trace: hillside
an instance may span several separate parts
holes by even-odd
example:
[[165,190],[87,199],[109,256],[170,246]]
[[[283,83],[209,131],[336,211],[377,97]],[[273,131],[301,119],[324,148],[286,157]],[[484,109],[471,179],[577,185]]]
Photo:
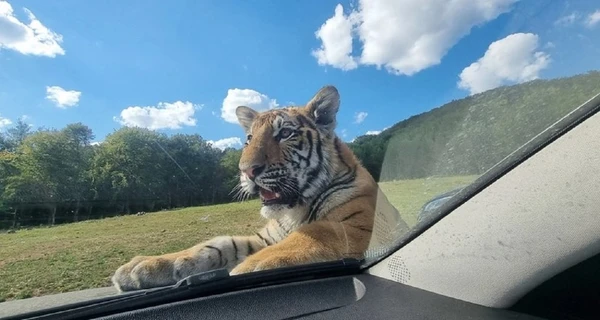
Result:
[[448,103],[440,107],[400,122],[378,135],[364,136],[359,137],[350,145],[374,176],[379,177],[381,181],[439,176],[478,174],[482,173],[546,128],[600,91],[600,72],[593,71],[586,74],[550,80],[537,80],[513,86],[502,87]]

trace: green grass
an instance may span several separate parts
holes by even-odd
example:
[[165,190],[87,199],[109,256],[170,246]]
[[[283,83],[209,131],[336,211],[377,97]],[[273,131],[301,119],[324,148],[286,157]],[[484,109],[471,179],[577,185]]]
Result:
[[[126,216],[87,221],[53,227],[19,231],[13,234],[0,234],[0,301],[107,286],[114,271],[121,265],[136,255],[154,255],[181,250],[218,235],[229,234],[244,235],[253,233],[266,222],[259,214],[260,202],[255,201],[151,213],[141,216]],[[436,195],[473,181],[474,177],[439,178],[386,182],[380,185],[392,203],[396,206],[411,227],[415,224],[418,211],[425,202]]]
[[417,216],[423,205],[437,195],[450,191],[461,186],[467,185],[474,181],[479,176],[460,176],[456,177],[442,177],[385,182],[380,183],[381,188],[391,203],[396,207],[407,224],[412,228],[417,222]]

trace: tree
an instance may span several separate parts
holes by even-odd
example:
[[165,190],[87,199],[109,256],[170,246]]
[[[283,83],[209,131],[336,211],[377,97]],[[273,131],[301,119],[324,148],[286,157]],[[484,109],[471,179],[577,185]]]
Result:
[[[60,131],[56,130],[38,131],[32,134],[28,134],[21,142],[16,151],[17,156],[14,162],[19,174],[10,178],[7,184],[6,193],[15,201],[23,203],[28,202],[38,202],[41,206],[49,208],[48,224],[55,225],[59,206],[63,208],[64,213],[69,212],[73,213],[73,220],[77,221],[82,201],[89,197],[90,181],[88,174],[91,156],[89,144],[89,140],[93,135],[88,127],[81,124],[73,124]],[[20,133],[16,131],[12,139],[19,139]],[[28,193],[36,196],[34,197],[28,196]],[[62,219],[68,219],[63,214]]]
[[220,166],[222,171],[221,180],[223,185],[223,189],[224,197],[226,201],[231,201],[235,195],[232,192],[239,181],[239,163],[241,156],[242,150],[238,150],[231,148],[224,150],[222,158],[220,162]]
[[0,135],[0,150],[4,149],[9,151],[13,151],[17,149],[21,144],[31,133],[31,126],[24,121],[23,119],[19,119],[15,125],[7,130],[3,138]]
[[0,152],[9,150],[13,147],[12,146],[6,135],[2,132],[0,132]]
[[383,158],[387,141],[380,139],[376,136],[367,135],[359,137],[352,143],[349,146],[375,180],[378,180],[380,175]]
[[160,150],[158,146],[164,145],[166,137],[148,129],[124,127],[107,136],[103,144],[96,149],[92,163],[92,174],[94,178],[94,184],[99,187],[95,191],[95,199],[109,202],[114,205],[118,205],[121,212],[131,213],[134,207],[142,208],[150,201],[157,201],[166,190],[165,185],[164,173],[166,154]]
[[61,131],[68,136],[69,142],[75,145],[82,146],[89,146],[91,141],[95,136],[90,128],[82,123],[78,122],[78,123],[69,124]]
[[[68,171],[69,161],[68,146],[65,139],[61,135],[59,131],[54,130],[50,131],[39,131],[25,138],[17,150],[19,157],[17,158],[16,165],[19,170],[20,175],[12,180],[11,185],[16,185],[13,190],[28,190],[34,192],[29,187],[33,185],[38,188],[35,193],[39,202],[43,203],[50,209],[50,213],[48,217],[48,224],[54,225],[56,221],[57,206],[58,202],[68,197],[63,192],[66,186],[70,183],[71,175]],[[21,199],[29,199],[26,197],[21,195]],[[20,193],[15,191],[15,195]]]
[[[11,196],[6,192],[7,186],[10,182],[11,177],[18,176],[18,171],[14,164],[16,156],[15,154],[10,152],[4,151],[0,151],[0,217],[4,216],[8,216],[12,222],[10,225],[13,229],[17,223],[18,214],[17,210],[11,210],[12,208],[7,204],[11,200]],[[0,222],[0,229],[4,225]]]
[[167,139],[164,145],[158,146],[167,156],[164,169],[168,176],[166,178],[169,183],[167,189],[169,206],[189,206],[202,204],[213,203],[218,200],[219,193],[221,184],[218,180],[219,164],[221,153],[218,149],[212,148],[201,136],[196,134],[192,135],[177,134]]
[[[62,192],[67,200],[74,202],[72,210],[74,221],[78,221],[82,202],[93,197],[91,189],[91,162],[93,154],[93,150],[90,145],[91,140],[95,137],[90,128],[80,123],[68,124],[61,132],[61,134],[65,140],[65,157],[66,164],[64,174],[68,175],[68,180],[67,184],[63,186]],[[88,206],[88,210],[91,210],[91,206]]]

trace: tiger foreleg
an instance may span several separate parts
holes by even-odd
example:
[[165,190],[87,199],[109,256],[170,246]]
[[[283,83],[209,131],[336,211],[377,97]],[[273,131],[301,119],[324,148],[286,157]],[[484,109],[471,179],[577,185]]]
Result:
[[362,258],[370,240],[371,230],[366,230],[342,224],[322,221],[306,225],[293,232],[280,242],[264,249],[249,257],[231,270],[230,274],[233,275],[257,271],[321,262],[332,261],[347,258]]
[[260,250],[265,246],[263,241],[257,236],[241,237],[219,236],[183,251],[157,256],[137,256],[127,263],[118,268],[112,278],[113,285],[120,291],[126,291],[171,285],[182,279],[194,274],[216,269],[225,268],[230,271],[248,256]]

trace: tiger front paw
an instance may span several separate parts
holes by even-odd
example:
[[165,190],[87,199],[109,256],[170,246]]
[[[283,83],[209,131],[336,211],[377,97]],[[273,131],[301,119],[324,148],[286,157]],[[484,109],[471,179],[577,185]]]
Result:
[[129,262],[118,268],[112,278],[112,282],[118,291],[129,291],[149,288],[170,285],[176,282],[173,276],[173,260],[162,258],[159,256],[153,257],[139,256],[134,258]]
[[274,269],[284,267],[292,266],[296,264],[290,257],[285,256],[281,255],[277,255],[263,258],[264,259],[250,257],[248,258],[233,269],[230,273],[230,275],[235,275],[252,272],[266,270]]
[[112,283],[120,292],[144,289],[172,285],[178,281],[190,275],[208,270],[212,268],[212,262],[209,256],[205,257],[201,255],[193,257],[185,254],[180,256],[139,256],[134,258],[129,262],[118,268],[112,278]]

